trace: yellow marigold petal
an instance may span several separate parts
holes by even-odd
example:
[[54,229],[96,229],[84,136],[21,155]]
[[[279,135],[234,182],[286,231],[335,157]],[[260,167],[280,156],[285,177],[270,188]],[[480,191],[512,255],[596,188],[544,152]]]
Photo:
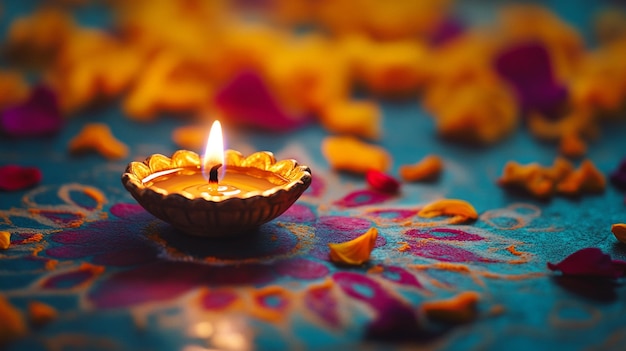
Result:
[[16,72],[5,70],[0,70],[0,108],[21,102],[27,98],[29,90],[28,85],[23,76]]
[[328,245],[330,249],[330,257],[331,261],[338,263],[350,265],[359,265],[369,260],[370,254],[374,247],[378,235],[378,231],[375,227],[371,227],[370,229],[360,236],[350,241],[342,243],[329,243]]
[[380,139],[381,134],[381,113],[379,107],[375,103],[364,101],[340,101],[328,104],[320,116],[320,120],[323,126],[329,131],[335,133],[343,133],[362,137],[374,140]]
[[33,301],[28,304],[28,313],[30,321],[33,325],[40,326],[45,324],[57,318],[58,313],[56,309],[51,306],[41,302]]
[[557,184],[557,191],[562,194],[573,196],[583,193],[598,193],[604,191],[606,185],[606,181],[604,176],[595,166],[590,160],[586,160],[581,163],[579,168],[570,174]]
[[518,122],[518,109],[513,94],[504,86],[495,79],[491,79],[489,73],[485,73],[486,75],[482,78],[477,77],[462,84],[449,81],[438,82],[429,94],[429,107],[435,119],[438,134],[445,138],[459,142],[484,145],[492,144],[497,141],[501,140],[512,133]]
[[565,178],[574,171],[574,167],[572,163],[566,159],[561,157],[557,157],[554,162],[552,167],[546,170],[545,169],[545,174],[553,180],[557,182]]
[[579,158],[585,155],[587,151],[587,145],[583,139],[576,133],[566,133],[561,139],[559,148],[561,153],[565,156],[572,158]]
[[427,74],[427,51],[425,46],[412,40],[402,40],[393,42],[373,44],[372,48],[363,58],[356,72],[357,78],[361,81],[374,93],[390,96],[401,96],[405,94],[414,92],[426,82]]
[[453,216],[450,223],[461,223],[477,219],[478,215],[474,207],[469,203],[463,200],[453,199],[441,199],[429,204],[425,206],[418,212],[418,216],[425,218],[430,218],[440,216]]
[[27,330],[23,316],[19,310],[11,304],[7,300],[4,296],[0,295],[0,345],[3,345],[10,341],[23,336]]
[[184,127],[179,127],[173,130],[171,137],[174,143],[178,146],[184,149],[189,150],[202,150],[204,147],[207,141],[209,130],[210,129],[205,127],[199,126],[182,126]]
[[475,292],[469,291],[467,292],[463,292],[449,299],[443,300],[424,302],[421,307],[422,310],[427,317],[433,320],[452,323],[466,323],[472,321],[477,316],[476,305],[480,298],[480,295]]
[[0,249],[5,250],[9,248],[10,246],[10,232],[4,231],[0,231]]
[[580,166],[580,170],[583,175],[583,179],[582,190],[586,192],[596,193],[604,191],[606,185],[606,181],[604,176],[595,166],[590,160],[584,160]]
[[[149,121],[155,119],[159,111],[171,111],[175,112],[186,111],[197,112],[207,107],[208,101],[210,101],[214,90],[204,75],[201,68],[191,58],[183,56],[173,51],[162,51],[156,55],[147,64],[123,102],[122,107],[126,114],[132,119],[140,121]],[[181,74],[181,72],[191,72],[195,74]]]
[[443,168],[443,163],[440,157],[435,155],[428,155],[417,163],[410,165],[402,165],[399,169],[399,173],[401,178],[406,181],[425,181],[437,178],[440,174]]
[[118,159],[126,157],[128,153],[128,147],[123,143],[114,137],[110,129],[106,124],[98,123],[91,123],[86,125],[73,139],[71,139],[68,145],[70,152],[77,153],[88,151],[95,151],[99,153],[103,156],[109,159]]
[[[538,198],[545,198],[549,197],[553,194],[556,183],[561,182],[566,178],[570,176],[574,171],[573,165],[565,159],[557,157],[552,167],[544,167],[536,163],[531,163],[524,166],[512,161],[506,163],[504,168],[502,177],[497,181],[500,186],[515,187],[526,191],[530,194]],[[577,189],[579,185],[573,184],[573,188]]]
[[616,223],[618,224],[613,224],[611,230],[615,237],[621,242],[625,244],[626,244],[626,224],[622,223]]
[[326,137],[322,143],[322,153],[330,165],[333,169],[365,174],[368,170],[373,169],[383,172],[387,171],[391,164],[391,155],[382,147],[365,143],[353,137]]

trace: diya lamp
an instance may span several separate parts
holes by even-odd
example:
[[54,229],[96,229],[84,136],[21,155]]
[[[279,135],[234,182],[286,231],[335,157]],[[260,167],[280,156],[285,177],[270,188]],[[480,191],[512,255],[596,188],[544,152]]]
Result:
[[256,152],[246,157],[236,150],[223,150],[222,130],[219,121],[214,121],[203,157],[194,152],[186,150],[178,150],[170,157],[159,154],[150,155],[144,162],[130,162],[122,176],[122,183],[141,206],[156,217],[189,234],[208,237],[225,237],[245,233],[277,217],[289,208],[311,184],[311,171],[307,166],[299,165],[296,160],[290,159],[276,161],[272,153],[267,151]]

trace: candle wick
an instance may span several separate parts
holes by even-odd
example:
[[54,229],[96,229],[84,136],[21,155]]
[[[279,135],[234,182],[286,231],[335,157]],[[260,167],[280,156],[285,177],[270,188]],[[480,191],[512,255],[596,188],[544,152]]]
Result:
[[222,164],[218,164],[210,168],[209,175],[209,184],[218,184],[218,171],[222,166]]

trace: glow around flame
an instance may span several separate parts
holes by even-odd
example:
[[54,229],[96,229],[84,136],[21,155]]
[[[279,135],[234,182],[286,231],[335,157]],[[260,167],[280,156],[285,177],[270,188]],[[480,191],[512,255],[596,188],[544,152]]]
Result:
[[221,124],[218,120],[213,122],[207,142],[203,159],[203,175],[208,180],[210,168],[219,163],[223,165],[219,171],[219,176],[223,175],[225,169],[224,160],[224,148]]

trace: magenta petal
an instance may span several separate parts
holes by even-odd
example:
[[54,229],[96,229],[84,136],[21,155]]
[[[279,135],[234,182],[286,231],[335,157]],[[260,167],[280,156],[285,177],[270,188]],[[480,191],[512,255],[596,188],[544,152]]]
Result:
[[559,109],[568,97],[568,92],[565,86],[556,82],[551,61],[547,48],[539,42],[527,42],[508,47],[497,56],[495,62],[495,67],[498,73],[514,87],[521,105],[525,111],[537,111],[550,118],[557,117]]
[[42,85],[34,88],[29,98],[24,103],[9,107],[0,112],[0,130],[9,135],[19,137],[48,135],[58,132],[62,126],[63,120],[55,93],[47,87]]
[[261,128],[266,130],[275,131],[288,131],[301,126],[307,123],[309,119],[302,116],[293,116],[288,114],[279,104],[271,93],[264,81],[257,73],[248,71],[237,75],[230,83],[225,86],[216,94],[215,101],[216,105],[222,112],[226,114],[231,121],[251,127]]
[[610,179],[614,185],[622,189],[626,189],[626,158],[624,158],[620,163],[617,169],[610,175]]
[[612,261],[610,256],[603,253],[599,248],[586,248],[575,252],[567,257],[559,263],[553,264],[548,262],[547,265],[550,270],[559,271],[564,275],[616,278],[624,276],[626,264],[621,261]]
[[613,260],[612,263],[613,268],[617,271],[622,273],[618,276],[626,276],[626,261],[618,260]]
[[23,167],[15,165],[8,165],[0,167],[0,190],[11,191],[17,191],[37,185],[42,180],[42,173],[38,168],[32,167]]
[[456,38],[465,32],[465,25],[459,19],[452,17],[448,17],[441,21],[438,25],[435,31],[430,35],[429,42],[434,46],[439,46],[444,44]]

